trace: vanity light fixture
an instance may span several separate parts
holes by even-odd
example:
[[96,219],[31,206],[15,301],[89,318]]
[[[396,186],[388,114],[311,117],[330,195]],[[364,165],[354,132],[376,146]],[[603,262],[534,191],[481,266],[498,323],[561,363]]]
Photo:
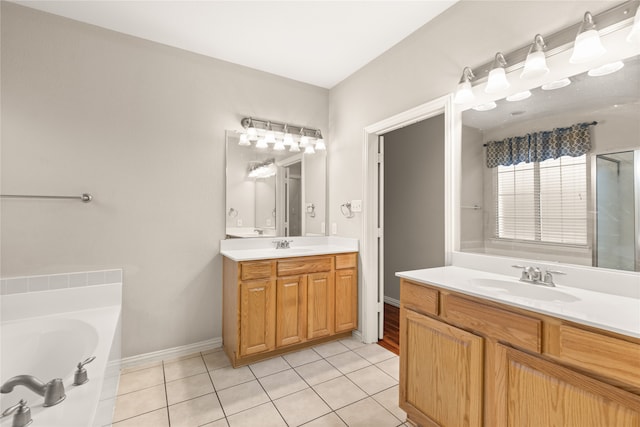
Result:
[[472,102],[475,98],[472,89],[471,80],[475,78],[475,76],[472,71],[470,67],[464,67],[462,75],[457,88],[454,100],[454,103],[459,104],[464,104]]
[[597,58],[604,54],[606,50],[602,44],[591,13],[586,11],[583,20],[575,40],[572,54],[569,60],[570,63],[575,64],[588,62]]
[[239,138],[239,142],[238,145],[243,146],[251,146],[251,142],[249,140],[247,133],[242,133]]
[[523,79],[534,79],[542,77],[548,73],[549,73],[549,69],[546,63],[546,57],[544,51],[546,47],[543,37],[537,33],[527,55],[523,71],[520,77]]
[[325,150],[326,150],[326,146],[320,130],[316,130],[316,137],[315,150],[320,150],[318,151]]
[[530,91],[528,90],[524,90],[526,91],[519,92],[512,95],[506,97],[506,101],[513,102],[523,100],[528,98],[532,95]]
[[571,80],[568,78],[564,78],[559,80],[558,80],[547,83],[541,86],[542,91],[543,90],[554,90],[562,88],[567,86],[571,84]]
[[617,62],[608,63],[588,71],[588,75],[592,77],[597,77],[606,75],[611,74],[618,71],[624,67],[624,63],[621,61],[615,61]]
[[499,51],[495,56],[492,68],[489,73],[488,80],[487,84],[485,88],[485,93],[492,94],[508,89],[510,85],[507,80],[505,70],[504,68],[507,64],[503,54]]
[[627,41],[631,43],[640,43],[640,7],[638,7],[635,16],[632,28],[630,32],[627,37]]
[[498,106],[497,105],[495,102],[491,101],[491,102],[484,104],[478,105],[474,107],[473,106],[473,110],[482,112],[487,111],[489,111],[494,109]]

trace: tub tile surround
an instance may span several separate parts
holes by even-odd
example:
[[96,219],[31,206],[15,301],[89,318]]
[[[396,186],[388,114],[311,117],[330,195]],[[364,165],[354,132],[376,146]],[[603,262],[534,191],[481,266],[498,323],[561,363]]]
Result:
[[313,426],[403,426],[407,415],[398,407],[398,379],[392,375],[398,370],[399,357],[375,344],[364,344],[351,337],[333,343],[320,345],[239,368],[234,370],[222,349],[209,350],[178,358],[123,369],[112,427],[143,426],[163,427],[190,426],[296,426],[300,425]]
[[104,270],[45,275],[23,276],[4,278],[0,279],[0,295],[7,295],[21,293],[36,292],[69,288],[92,286],[110,284],[122,283],[123,274],[121,269]]

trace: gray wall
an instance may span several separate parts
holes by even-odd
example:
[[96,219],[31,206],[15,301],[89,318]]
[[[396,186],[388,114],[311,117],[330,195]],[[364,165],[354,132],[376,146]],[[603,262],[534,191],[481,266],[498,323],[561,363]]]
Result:
[[399,300],[399,278],[395,277],[395,272],[424,268],[444,266],[444,115],[439,115],[415,124],[384,134],[384,296]]
[[3,200],[1,207],[1,273],[2,277],[124,267],[123,314],[123,356],[130,356],[221,337],[221,258],[218,244],[225,234],[225,129],[238,129],[244,114],[296,123],[305,123],[327,130],[328,94],[327,90],[18,6],[11,3],[1,2],[2,101],[1,193],[74,194],[89,191],[96,197],[91,204],[69,201]]

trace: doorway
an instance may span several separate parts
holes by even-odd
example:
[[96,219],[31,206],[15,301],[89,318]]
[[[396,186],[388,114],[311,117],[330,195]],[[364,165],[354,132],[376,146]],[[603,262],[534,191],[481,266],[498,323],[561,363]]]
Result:
[[[444,235],[442,251],[445,266],[449,264],[454,246],[454,224],[459,216],[453,206],[457,204],[454,195],[454,188],[457,192],[457,174],[460,168],[453,159],[459,159],[460,146],[459,129],[459,114],[454,116],[452,97],[448,95],[417,107],[364,128],[363,150],[364,154],[364,185],[363,204],[364,208],[361,253],[362,266],[361,299],[362,327],[361,332],[363,341],[367,343],[377,342],[384,332],[384,240],[389,234],[384,231],[384,193],[379,190],[380,182],[384,183],[385,178],[384,165],[384,155],[379,153],[379,137],[396,130],[438,115],[443,115],[444,140],[443,151],[443,179],[440,184],[444,191],[443,202],[444,223],[440,225]],[[383,141],[383,149],[390,150]]]

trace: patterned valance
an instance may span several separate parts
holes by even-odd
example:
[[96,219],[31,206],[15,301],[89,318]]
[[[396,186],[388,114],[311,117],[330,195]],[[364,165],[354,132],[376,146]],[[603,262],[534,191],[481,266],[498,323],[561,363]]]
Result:
[[557,128],[550,131],[542,131],[530,133],[523,136],[509,137],[501,141],[491,141],[486,144],[486,163],[488,168],[493,168],[501,165],[508,166],[524,162],[528,163],[535,162],[541,162],[548,159],[554,159],[564,156],[576,157],[591,151],[591,137],[590,126],[596,125],[597,121],[589,123],[578,123],[569,127]]

